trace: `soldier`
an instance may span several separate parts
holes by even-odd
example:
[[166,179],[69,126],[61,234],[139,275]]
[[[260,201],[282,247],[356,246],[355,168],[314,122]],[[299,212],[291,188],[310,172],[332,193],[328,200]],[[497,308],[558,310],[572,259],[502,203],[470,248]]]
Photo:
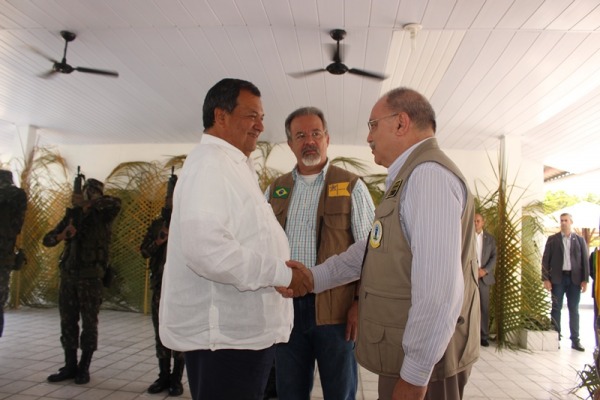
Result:
[[[97,349],[98,335],[98,316],[102,299],[103,277],[108,265],[112,223],[121,209],[121,201],[117,198],[103,195],[103,183],[94,179],[87,179],[83,187],[82,194],[73,193],[73,208],[68,208],[66,214],[56,227],[44,236],[43,244],[48,247],[53,247],[65,240],[65,245],[60,261],[60,269],[59,308],[61,320],[61,341],[65,354],[65,366],[47,378],[49,382],[57,382],[75,378],[75,384],[84,384],[90,381],[89,368],[93,353]],[[77,347],[82,349],[81,359],[77,365]],[[81,315],[82,322],[81,337],[78,322]],[[77,214],[80,206],[81,214]]]
[[[184,357],[182,352],[173,351],[163,345],[159,335],[159,321],[158,317],[161,292],[162,276],[167,254],[168,225],[172,209],[172,191],[171,196],[167,195],[167,204],[162,211],[162,215],[153,221],[147,231],[140,248],[143,257],[150,259],[149,265],[151,273],[152,303],[152,319],[155,333],[156,353],[159,363],[159,378],[148,387],[148,392],[152,394],[159,393],[167,389],[170,396],[180,396],[183,392],[183,387],[181,382],[184,368]],[[174,360],[173,372],[170,372],[171,356]]]
[[16,239],[21,230],[24,220],[27,203],[27,198],[23,189],[19,188],[14,185],[11,171],[5,170],[0,170],[0,337],[2,337],[4,325],[4,305],[8,299],[10,275],[10,271],[17,268],[16,264],[15,245]]

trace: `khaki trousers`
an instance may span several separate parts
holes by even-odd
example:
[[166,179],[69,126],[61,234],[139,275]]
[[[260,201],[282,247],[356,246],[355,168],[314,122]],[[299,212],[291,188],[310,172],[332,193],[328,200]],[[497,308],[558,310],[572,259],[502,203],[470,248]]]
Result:
[[[430,382],[425,396],[425,400],[461,400],[463,397],[464,388],[467,382],[471,372],[471,365],[465,370],[460,372],[456,375],[452,376],[440,381]],[[391,400],[394,387],[399,378],[395,378],[383,376],[379,376],[378,390],[379,400]]]

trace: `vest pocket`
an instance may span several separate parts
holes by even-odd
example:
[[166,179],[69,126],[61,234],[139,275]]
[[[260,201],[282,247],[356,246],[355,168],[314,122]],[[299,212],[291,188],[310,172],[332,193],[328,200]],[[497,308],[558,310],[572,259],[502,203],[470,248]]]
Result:
[[359,303],[359,331],[356,349],[357,358],[361,365],[373,372],[389,376],[398,376],[404,357],[402,342],[404,332],[410,306],[410,288],[398,288],[395,293],[386,293],[376,292],[373,288],[365,287],[361,289],[361,297]]
[[357,358],[361,365],[372,372],[388,376],[398,376],[400,372],[401,367],[404,357],[404,353],[402,347],[402,340],[404,329],[399,328],[385,327],[371,321],[366,320],[362,320],[359,331],[359,336],[356,351]]
[[341,230],[350,230],[350,219],[347,214],[335,213],[337,214],[323,214],[323,221],[325,225],[328,229]]

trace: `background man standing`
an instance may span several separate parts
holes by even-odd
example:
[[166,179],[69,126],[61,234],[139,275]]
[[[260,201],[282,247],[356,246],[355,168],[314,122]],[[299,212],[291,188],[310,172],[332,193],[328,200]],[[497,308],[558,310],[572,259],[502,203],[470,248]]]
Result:
[[560,217],[561,232],[550,236],[546,243],[542,260],[542,276],[544,287],[552,293],[552,305],[551,316],[552,322],[559,335],[559,341],[561,337],[561,311],[563,303],[563,299],[566,295],[569,313],[571,348],[580,351],[586,351],[580,342],[579,333],[579,305],[581,293],[586,292],[589,275],[588,249],[584,239],[580,236],[571,231],[571,227],[573,223],[571,214],[563,213]]
[[495,282],[494,272],[496,260],[496,245],[494,237],[484,230],[485,221],[481,214],[476,213],[474,220],[476,235],[477,253],[477,257],[479,268],[478,272],[479,280],[479,289],[481,308],[481,345],[485,347],[489,347],[489,310],[490,288]]
[[13,182],[12,172],[7,170],[0,170],[0,337],[2,337],[4,325],[4,305],[8,299],[10,278],[11,271],[18,267],[15,251],[15,246],[17,237],[21,231],[25,216],[27,205],[27,198],[24,190],[15,186]]
[[[121,208],[121,200],[115,197],[103,195],[104,184],[96,179],[87,179],[84,185],[82,194],[73,193],[73,209],[67,209],[67,213],[55,228],[44,236],[43,244],[48,247],[53,247],[65,240],[65,245],[60,260],[59,310],[61,319],[61,343],[65,353],[65,366],[47,378],[51,382],[58,382],[74,378],[76,384],[84,384],[90,381],[89,368],[93,353],[98,347],[98,315],[102,301],[103,279],[109,260],[109,246],[111,241],[112,225]],[[74,221],[74,210],[77,206],[81,208],[82,216],[80,221]],[[81,359],[77,365],[77,350],[79,346],[82,350]],[[82,325],[80,336],[79,321],[81,316]]]
[[275,344],[288,341],[293,321],[292,301],[281,297],[272,286],[296,286],[301,279],[301,272],[284,266],[290,255],[287,240],[259,186],[251,155],[264,128],[263,122],[264,114],[258,88],[249,82],[236,79],[222,79],[207,92],[203,107],[203,121],[205,130],[200,143],[186,158],[175,191],[159,314],[161,341],[169,348],[184,352],[188,379],[193,399],[229,400],[234,399],[261,400],[275,354]]
[[[358,176],[343,169],[329,164],[327,154],[329,135],[325,118],[321,110],[314,107],[303,107],[291,113],[284,122],[288,143],[298,162],[294,170],[276,179],[267,191],[268,197],[278,221],[285,230],[290,244],[292,259],[300,261],[309,268],[333,255],[345,251],[350,244],[367,237],[374,215],[374,206],[367,187]],[[358,306],[354,300],[357,295],[356,283],[350,283],[324,292],[317,295],[311,294],[294,299],[294,326],[288,343],[279,344],[276,351],[277,394],[280,400],[308,400],[313,386],[315,359],[317,361],[324,399],[355,400],[358,380],[354,349],[357,331]]]

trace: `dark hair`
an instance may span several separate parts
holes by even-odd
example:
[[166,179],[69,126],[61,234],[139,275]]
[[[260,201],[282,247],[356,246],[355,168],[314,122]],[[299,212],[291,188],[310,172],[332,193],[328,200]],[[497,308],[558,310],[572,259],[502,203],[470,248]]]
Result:
[[432,128],[434,133],[436,132],[436,127],[435,112],[427,99],[422,95],[416,91],[405,87],[398,87],[400,88],[393,89],[386,93],[387,99],[386,103],[391,110],[397,112],[405,112],[415,124],[420,129]]
[[288,140],[292,140],[291,133],[291,123],[296,117],[308,115],[314,115],[320,118],[322,122],[325,132],[323,133],[327,134],[327,123],[323,113],[321,110],[315,107],[307,106],[309,107],[301,107],[289,114],[285,121],[285,132]]
[[238,79],[226,78],[220,81],[209,90],[206,95],[203,106],[203,120],[204,130],[213,126],[215,121],[214,112],[216,108],[222,109],[229,113],[233,112],[237,104],[237,99],[241,90],[245,90],[258,97],[262,96],[259,89],[250,82]]

